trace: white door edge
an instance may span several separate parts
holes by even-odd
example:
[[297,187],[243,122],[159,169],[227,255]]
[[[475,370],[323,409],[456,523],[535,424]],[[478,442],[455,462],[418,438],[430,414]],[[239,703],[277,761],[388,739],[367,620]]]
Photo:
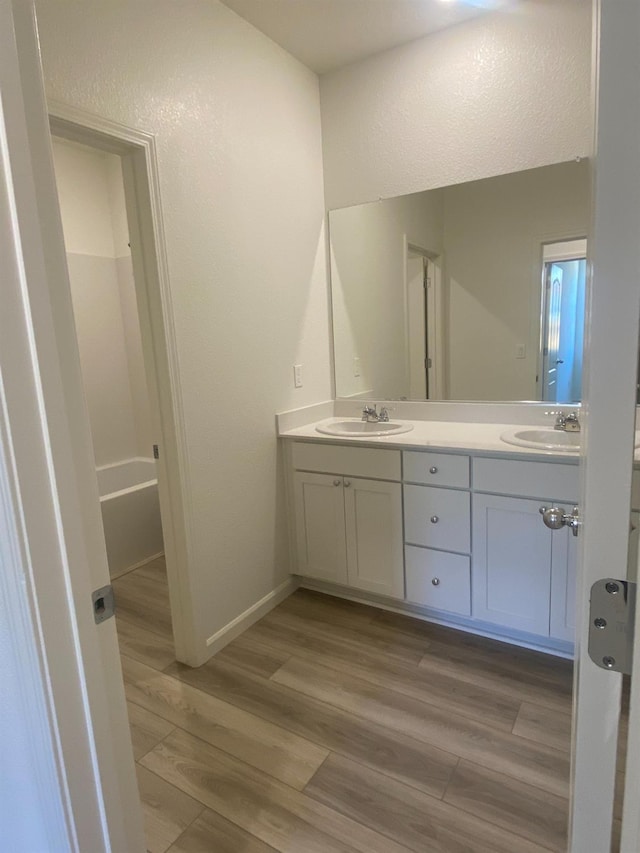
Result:
[[598,56],[596,147],[592,234],[588,237],[590,274],[585,351],[584,416],[585,430],[581,461],[582,477],[581,503],[584,523],[580,542],[577,622],[572,775],[571,853],[604,853],[610,849],[620,700],[621,676],[598,667],[588,657],[589,605],[591,585],[606,575],[626,579],[635,416],[635,396],[640,308],[638,273],[640,266],[640,170],[636,161],[640,141],[640,102],[636,94],[640,71],[640,7],[635,0],[594,3],[595,46]]
[[11,252],[1,253],[10,275],[3,276],[3,307],[0,316],[0,367],[11,439],[23,540],[28,556],[34,606],[32,611],[43,667],[41,675],[48,688],[60,770],[59,788],[67,791],[70,807],[71,849],[94,851],[143,851],[145,847],[114,620],[95,626],[87,566],[98,556],[105,583],[108,579],[88,422],[81,383],[77,344],[67,333],[73,321],[36,34],[34,5],[24,0],[5,0],[0,6],[0,72],[2,76],[2,106],[6,131],[4,165],[11,192]]

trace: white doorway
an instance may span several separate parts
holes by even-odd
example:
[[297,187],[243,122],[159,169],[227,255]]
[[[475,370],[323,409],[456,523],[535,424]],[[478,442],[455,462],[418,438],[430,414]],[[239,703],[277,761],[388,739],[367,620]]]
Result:
[[[101,458],[97,453],[120,454],[126,438],[119,423],[119,448],[113,447],[114,434],[98,451],[94,424],[106,411],[98,405],[93,418],[88,398],[103,522],[107,521],[105,535],[112,579],[163,554],[166,567],[176,659],[191,665],[201,664],[196,645],[188,573],[189,560],[181,474],[184,451],[181,423],[180,390],[175,384],[176,358],[160,210],[153,140],[147,135],[62,106],[52,105],[50,112],[51,131],[58,144],[79,146],[86,152],[112,159],[107,168],[121,176],[122,210],[114,216],[113,228],[116,262],[125,270],[119,291],[124,348],[130,369],[131,405],[129,414],[133,425],[133,440],[139,449],[135,456],[120,460]],[[98,348],[95,340],[90,343],[89,358],[105,360],[111,356]],[[104,377],[105,365],[93,364],[93,368]],[[137,528],[136,515],[144,520],[144,530]],[[117,193],[115,180],[107,191]]]

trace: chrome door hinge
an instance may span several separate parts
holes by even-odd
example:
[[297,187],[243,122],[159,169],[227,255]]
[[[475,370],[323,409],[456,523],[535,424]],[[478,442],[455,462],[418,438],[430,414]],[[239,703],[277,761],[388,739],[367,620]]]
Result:
[[637,585],[632,582],[606,578],[595,582],[591,588],[590,605],[589,654],[594,663],[602,668],[631,675],[633,656],[635,613]]
[[92,596],[92,603],[95,623],[100,624],[115,615],[115,598],[113,589],[111,584],[93,591]]

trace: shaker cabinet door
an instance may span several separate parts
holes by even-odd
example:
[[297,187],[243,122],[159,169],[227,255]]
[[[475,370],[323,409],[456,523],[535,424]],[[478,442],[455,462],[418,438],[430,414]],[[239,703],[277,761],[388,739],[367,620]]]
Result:
[[296,536],[298,563],[297,572],[302,575],[342,584],[347,583],[347,576],[343,478],[339,476],[310,473],[296,472],[294,476]]
[[350,586],[387,596],[404,598],[403,539],[401,485],[396,483],[344,477],[344,491],[347,549],[348,582]]
[[473,557],[472,580],[474,618],[506,627],[543,636],[549,635],[552,556],[552,531],[543,524],[539,511],[541,501],[477,494],[473,498]]
[[[552,532],[552,578],[550,628],[550,637],[574,642],[575,638],[576,623],[575,619],[576,601],[577,539],[569,529],[563,528]],[[572,506],[563,506],[566,512],[571,512]]]

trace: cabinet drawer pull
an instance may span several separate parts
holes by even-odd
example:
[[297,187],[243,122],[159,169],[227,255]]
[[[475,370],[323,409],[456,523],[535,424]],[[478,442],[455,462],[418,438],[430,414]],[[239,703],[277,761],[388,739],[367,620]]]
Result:
[[351,481],[347,480],[344,481],[344,485],[347,489],[348,488],[351,486]]
[[439,519],[440,518],[436,515],[432,515],[430,519],[431,523],[434,524],[438,523]]
[[337,487],[341,485],[341,480],[338,479],[334,479],[333,482],[334,487]]
[[434,577],[432,580],[432,584],[433,586],[437,586],[440,584],[440,580],[438,577]]
[[435,474],[438,473],[438,468],[435,466],[431,466],[429,470],[431,474]]

